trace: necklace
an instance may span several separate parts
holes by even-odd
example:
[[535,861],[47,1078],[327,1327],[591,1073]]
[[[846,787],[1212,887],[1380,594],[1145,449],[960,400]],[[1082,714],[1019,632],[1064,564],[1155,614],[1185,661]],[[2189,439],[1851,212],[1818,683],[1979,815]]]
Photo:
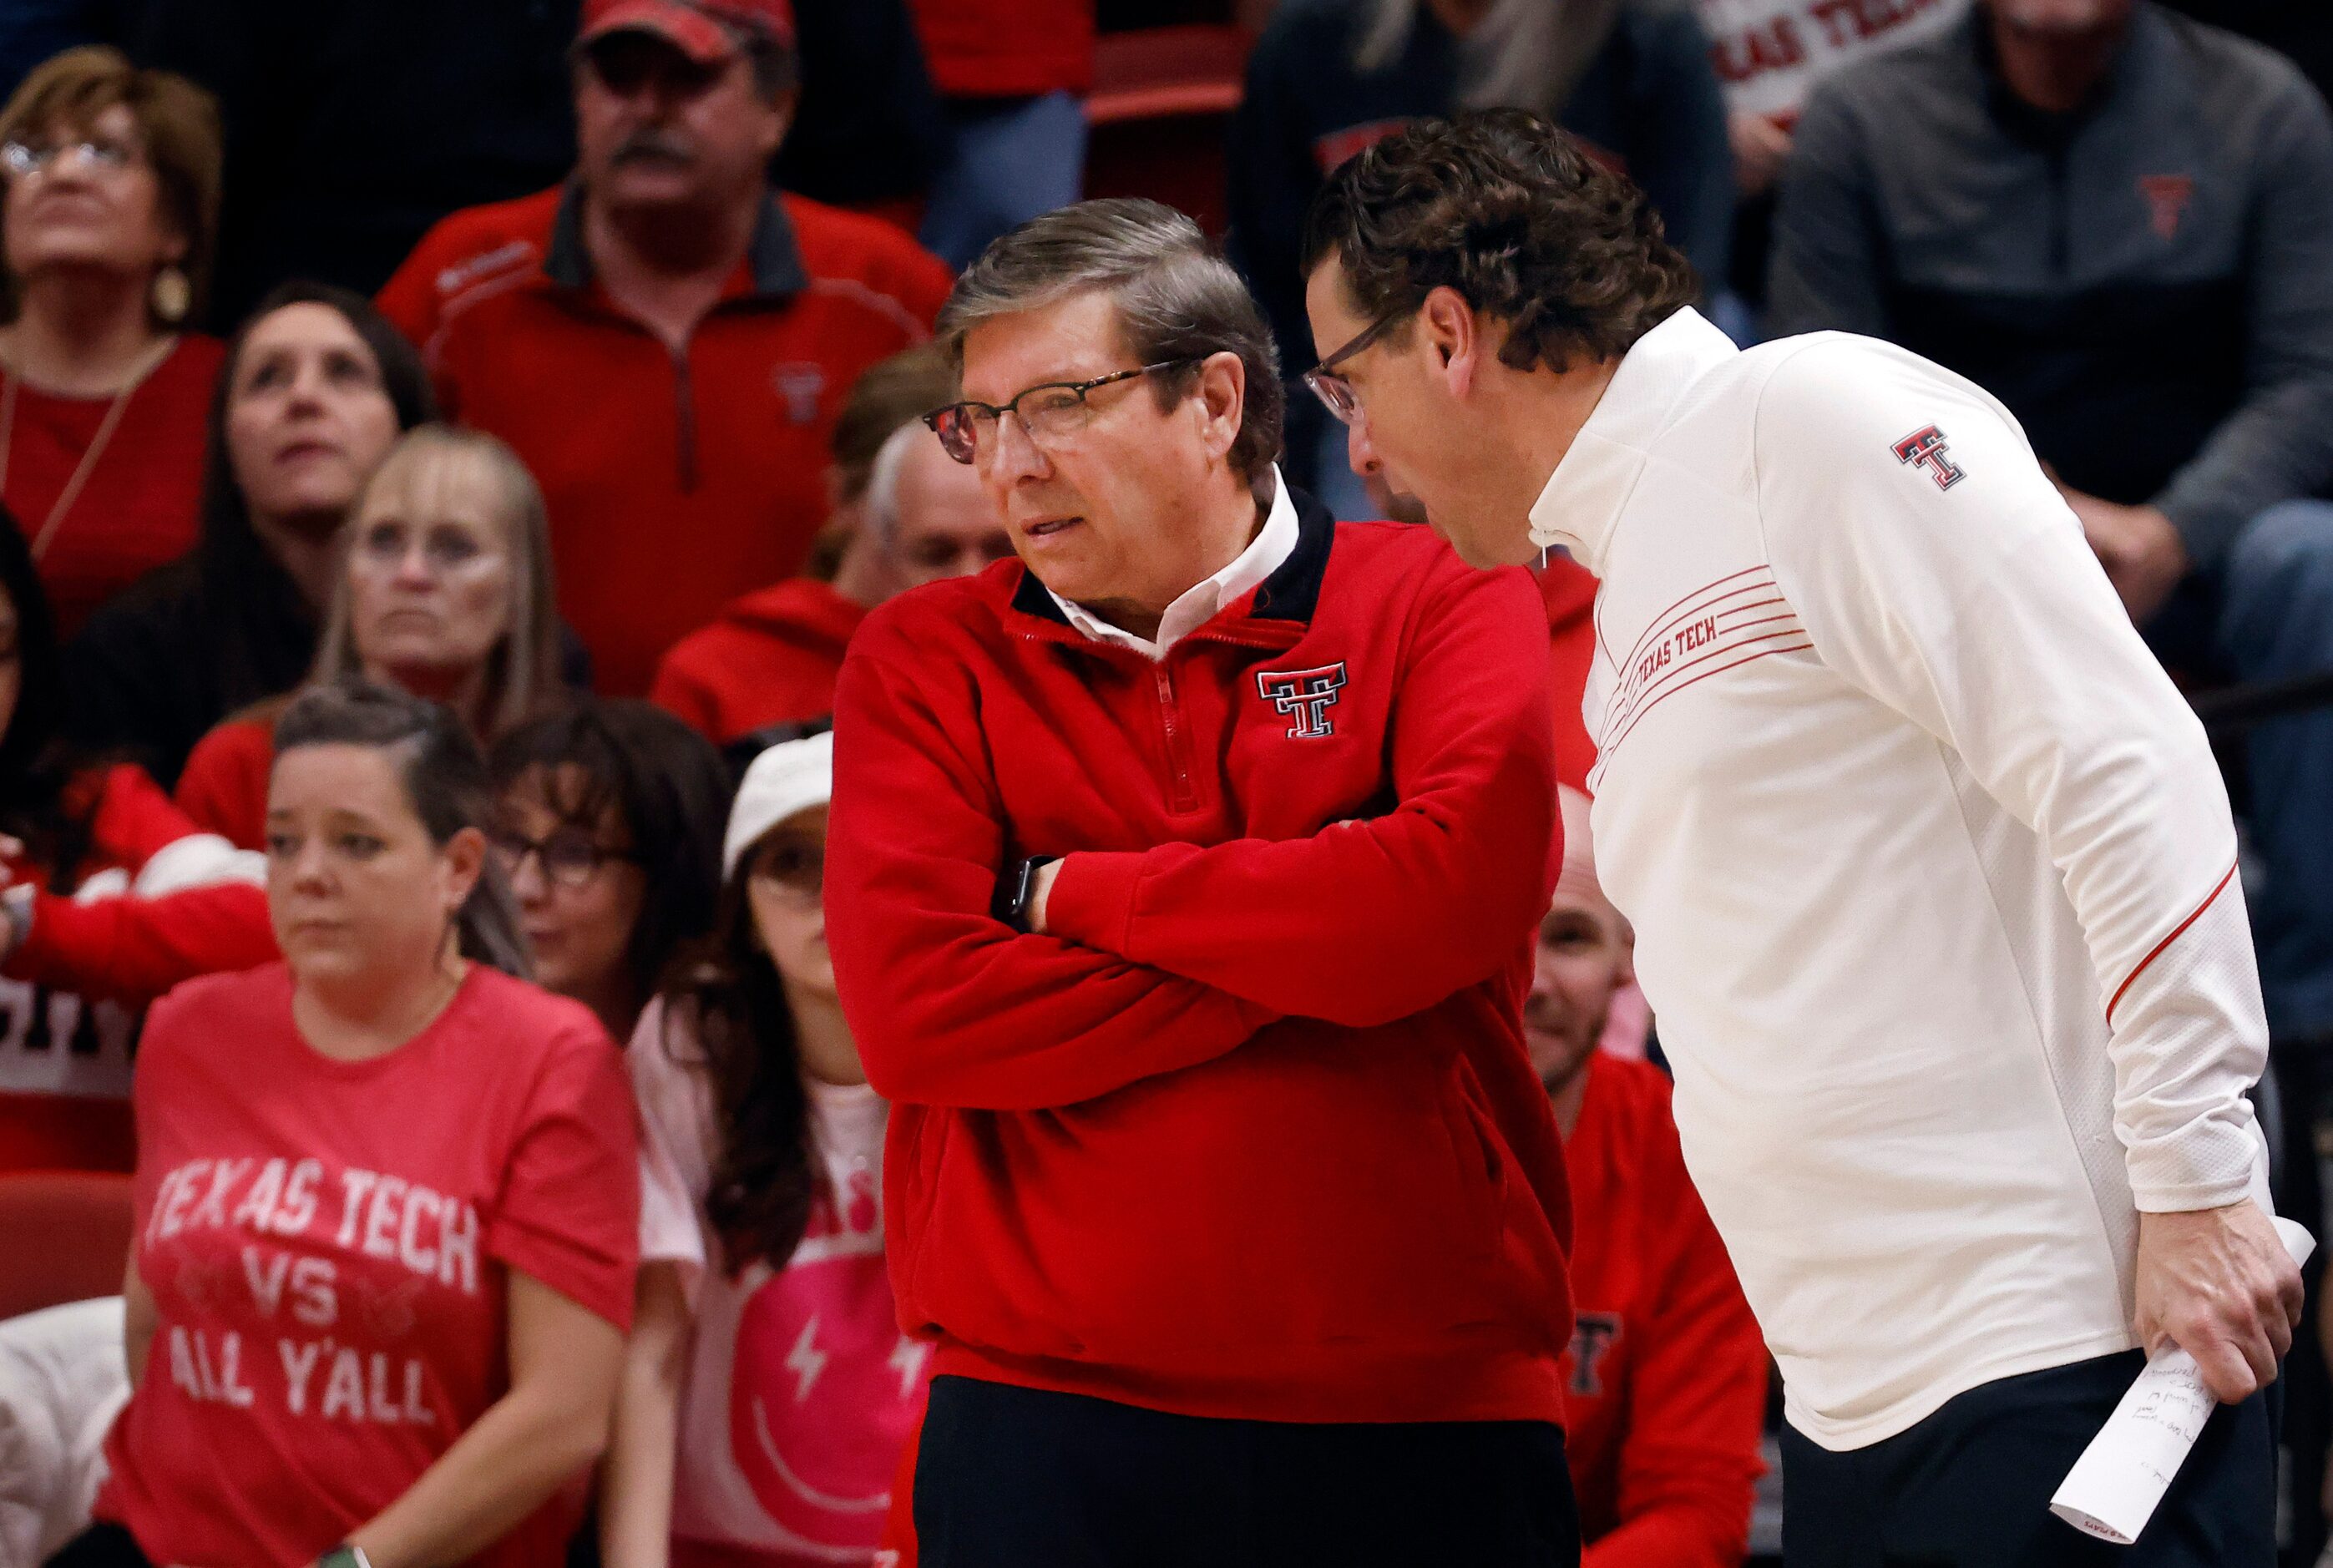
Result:
[[[38,563],[104,453],[132,396],[178,344],[176,335],[167,335],[147,351],[113,399],[75,469],[30,544],[31,558]],[[19,388],[24,379],[12,369],[0,370],[0,491],[5,491],[13,444],[13,431]]]

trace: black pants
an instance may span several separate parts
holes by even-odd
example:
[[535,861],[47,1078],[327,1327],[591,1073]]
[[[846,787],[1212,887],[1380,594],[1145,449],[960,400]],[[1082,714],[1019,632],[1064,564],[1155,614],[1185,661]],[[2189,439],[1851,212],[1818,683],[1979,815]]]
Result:
[[1834,1454],[1784,1428],[1784,1558],[1790,1568],[2271,1568],[2275,1562],[2275,1446],[2273,1409],[2280,1387],[2215,1412],[2138,1542],[2127,1548],[2089,1538],[2049,1512],[2049,1500],[2145,1363],[2134,1351],[1989,1383],[1960,1395],[1910,1429],[1867,1448]]
[[1532,1421],[1320,1426],[1172,1415],[1105,1400],[953,1377],[933,1380],[914,1482],[913,1511],[922,1568],[1354,1568],[1464,1564],[1468,1568],[1576,1568],[1581,1548],[1560,1428]]
[[151,1564],[129,1530],[117,1524],[99,1521],[63,1544],[48,1559],[43,1568],[151,1568]]

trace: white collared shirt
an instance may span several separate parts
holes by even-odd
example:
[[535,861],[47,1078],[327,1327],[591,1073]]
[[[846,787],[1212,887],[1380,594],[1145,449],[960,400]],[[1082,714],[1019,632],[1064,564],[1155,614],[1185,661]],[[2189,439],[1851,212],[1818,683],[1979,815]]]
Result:
[[1275,464],[1272,472],[1275,493],[1264,523],[1248,546],[1224,568],[1180,594],[1163,614],[1156,640],[1147,640],[1099,619],[1080,606],[1056,594],[1052,597],[1073,628],[1090,640],[1133,649],[1155,662],[1162,660],[1175,644],[1263,582],[1291,555],[1299,538],[1297,518],[1288,488]]
[[1599,745],[1590,823],[1603,887],[1637,928],[1636,964],[1675,1073],[1675,1112],[1688,1165],[1784,1374],[1791,1423],[1826,1448],[1856,1448],[1896,1434],[1976,1384],[2129,1348],[2136,1215],[2265,1198],[2265,1149],[2243,1091],[2265,1063],[2266,1034],[2224,790],[2199,723],[2144,645],[2013,418],[1978,386],[1887,342],[1827,332],[1741,350],[1688,309],[1636,343],[1531,512],[1534,540],[1566,545],[1600,580],[1585,718]]

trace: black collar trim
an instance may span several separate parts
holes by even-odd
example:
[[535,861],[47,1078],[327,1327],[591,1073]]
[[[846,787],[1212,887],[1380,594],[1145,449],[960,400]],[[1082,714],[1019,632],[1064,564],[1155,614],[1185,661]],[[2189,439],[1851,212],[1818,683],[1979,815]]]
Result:
[[[747,260],[756,298],[784,299],[802,293],[810,283],[792,224],[776,192],[765,191],[748,245]],[[592,282],[593,273],[583,233],[583,190],[580,181],[571,180],[563,189],[555,216],[543,265],[544,274],[555,284],[567,288],[584,289]]]
[[1288,492],[1297,515],[1298,539],[1288,558],[1256,590],[1251,614],[1253,619],[1309,622],[1316,611],[1334,538],[1336,519],[1324,505],[1308,493],[1291,486]]

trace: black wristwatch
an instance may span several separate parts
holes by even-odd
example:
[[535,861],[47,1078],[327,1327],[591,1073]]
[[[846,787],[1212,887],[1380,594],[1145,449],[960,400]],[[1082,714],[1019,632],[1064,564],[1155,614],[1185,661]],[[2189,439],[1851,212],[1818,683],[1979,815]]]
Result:
[[1026,858],[1009,863],[999,879],[992,906],[993,917],[1014,929],[1025,933],[1030,930],[1029,916],[1038,870],[1061,857],[1040,856]]

